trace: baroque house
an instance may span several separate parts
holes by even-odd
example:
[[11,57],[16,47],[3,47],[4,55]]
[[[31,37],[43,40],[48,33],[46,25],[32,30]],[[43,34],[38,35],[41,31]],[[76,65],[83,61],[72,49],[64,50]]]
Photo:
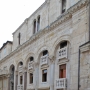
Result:
[[3,44],[3,45],[0,49],[0,90],[90,90],[90,4],[89,0],[45,0],[45,2],[28,18],[19,26],[15,32],[13,32],[13,42],[9,41]]

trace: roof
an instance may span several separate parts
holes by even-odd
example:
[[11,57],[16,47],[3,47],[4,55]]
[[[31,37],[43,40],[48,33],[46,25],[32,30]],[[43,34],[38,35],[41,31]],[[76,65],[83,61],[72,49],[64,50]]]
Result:
[[9,43],[10,44],[14,43],[12,41],[8,41],[5,43],[3,43],[2,47],[0,49],[1,50]]

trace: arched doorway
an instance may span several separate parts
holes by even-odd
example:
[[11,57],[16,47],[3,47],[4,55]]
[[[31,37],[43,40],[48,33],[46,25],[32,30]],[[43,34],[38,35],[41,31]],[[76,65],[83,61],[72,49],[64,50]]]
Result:
[[14,69],[15,71],[14,65],[11,65],[10,70],[10,90],[14,90]]

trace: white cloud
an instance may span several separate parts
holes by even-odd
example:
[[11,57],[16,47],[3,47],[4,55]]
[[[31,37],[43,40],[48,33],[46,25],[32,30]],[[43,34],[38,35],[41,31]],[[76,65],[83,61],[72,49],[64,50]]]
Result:
[[4,43],[8,40],[12,40],[12,34],[20,25],[25,19],[25,18],[29,17],[41,4],[46,0],[0,0],[0,48],[3,44]]

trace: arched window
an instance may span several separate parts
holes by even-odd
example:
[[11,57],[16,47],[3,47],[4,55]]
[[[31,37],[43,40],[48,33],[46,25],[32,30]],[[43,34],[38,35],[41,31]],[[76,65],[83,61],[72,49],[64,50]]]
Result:
[[19,65],[22,66],[23,64],[23,62],[20,62]]
[[60,43],[60,49],[66,47],[67,45],[67,41],[64,41]]
[[48,53],[48,51],[46,50],[44,51],[43,52],[43,56],[47,55]]
[[21,33],[19,33],[18,36],[18,42],[19,46],[20,44],[21,40],[20,42],[21,38]]
[[34,21],[33,25],[34,23],[33,28],[33,34],[37,33],[36,32],[36,20],[34,20]]
[[34,58],[32,57],[30,57],[30,62],[34,60]]

